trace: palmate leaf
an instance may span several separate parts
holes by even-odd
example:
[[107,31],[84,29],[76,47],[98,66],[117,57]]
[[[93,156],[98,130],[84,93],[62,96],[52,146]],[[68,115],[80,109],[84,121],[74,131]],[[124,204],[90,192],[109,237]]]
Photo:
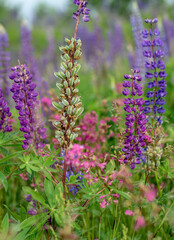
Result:
[[4,204],[3,206],[5,206],[5,207],[9,213],[13,216],[14,219],[18,221],[19,220],[21,219],[20,216],[19,216],[15,213],[10,210],[7,205]]
[[49,205],[46,203],[44,198],[37,192],[36,192],[30,188],[28,187],[23,187],[23,191],[27,194],[31,195],[33,199],[39,202],[44,206],[49,209],[50,209]]
[[23,230],[15,236],[14,240],[22,240],[26,239],[26,235],[30,228],[26,228]]
[[28,237],[36,233],[36,231],[37,233],[40,228],[41,230],[43,226],[46,222],[50,216],[48,215],[47,215],[43,217],[42,218],[36,225],[31,228],[29,232],[28,232],[26,237]]
[[50,181],[46,178],[44,182],[44,187],[45,193],[47,197],[49,203],[52,208],[56,207],[55,206],[55,192],[54,187],[52,181]]
[[49,213],[45,212],[44,213],[35,215],[35,216],[30,217],[24,220],[20,225],[20,229],[22,229],[30,227],[34,225],[38,222]]
[[0,160],[0,164],[8,160],[21,154],[27,151],[25,150],[21,150],[23,151],[19,151],[11,154],[1,159]]

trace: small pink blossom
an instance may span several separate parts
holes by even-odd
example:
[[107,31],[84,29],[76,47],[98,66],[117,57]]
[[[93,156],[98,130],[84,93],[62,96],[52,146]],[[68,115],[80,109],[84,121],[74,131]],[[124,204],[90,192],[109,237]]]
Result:
[[23,180],[27,181],[28,179],[28,172],[24,173],[19,174],[19,175]]
[[103,163],[98,163],[97,166],[101,168],[102,171],[104,169],[106,164],[108,163],[105,162]]
[[121,163],[125,162],[124,161],[124,159],[119,159],[118,161]]
[[126,215],[132,216],[136,213],[131,210],[125,210],[125,215]]
[[52,103],[51,99],[47,98],[48,97],[43,97],[41,101],[42,104],[46,104],[46,105],[50,106]]
[[101,202],[100,203],[100,207],[102,208],[106,208],[109,204],[109,202],[108,204],[104,198],[103,198]]
[[134,226],[135,231],[137,231],[141,228],[145,226],[146,224],[145,220],[143,216],[138,216],[138,217]]
[[153,202],[156,196],[156,190],[151,188],[147,190],[144,195],[145,195],[146,199],[150,202]]

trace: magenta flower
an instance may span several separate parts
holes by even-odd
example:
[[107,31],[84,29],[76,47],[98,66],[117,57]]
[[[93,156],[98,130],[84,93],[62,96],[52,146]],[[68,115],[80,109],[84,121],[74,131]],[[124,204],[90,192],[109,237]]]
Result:
[[135,231],[137,231],[141,228],[145,226],[146,224],[145,220],[143,216],[138,216],[138,217],[134,226]]
[[136,213],[131,210],[125,210],[125,215],[126,215],[132,216]]

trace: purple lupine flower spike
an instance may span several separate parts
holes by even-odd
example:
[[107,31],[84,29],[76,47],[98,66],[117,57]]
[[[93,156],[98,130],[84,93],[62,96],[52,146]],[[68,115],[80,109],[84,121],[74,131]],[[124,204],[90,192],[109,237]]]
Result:
[[39,64],[34,55],[34,50],[31,44],[32,38],[31,31],[28,26],[26,22],[25,21],[22,23],[21,30],[21,37],[22,47],[21,51],[22,53],[22,57],[25,63],[28,67],[34,79],[41,98],[45,95],[47,95],[48,89],[48,83],[45,81],[44,81],[41,73]]
[[[142,41],[142,37],[141,33],[143,29],[143,23],[139,9],[137,3],[133,2],[133,12],[130,17],[131,27],[132,25],[132,31],[134,38],[136,47],[135,62],[132,63],[132,68],[140,69],[141,73],[143,76],[144,78],[145,68],[145,61],[143,56]],[[143,80],[142,83],[143,85]]]
[[[145,49],[143,55],[147,58],[145,66],[147,70],[146,75],[145,73],[145,78],[149,81],[147,87],[149,90],[145,96],[149,99],[145,101],[145,108],[144,113],[147,114],[152,114],[153,119],[156,119],[161,125],[162,123],[162,116],[161,116],[165,111],[163,107],[165,103],[164,98],[166,95],[166,81],[165,79],[167,75],[165,71],[165,65],[162,59],[165,55],[161,48],[163,44],[163,43],[158,37],[160,33],[159,30],[154,27],[154,24],[157,23],[158,19],[156,18],[154,19],[145,19],[146,24],[147,23],[151,25],[149,30],[144,29],[142,33],[144,40],[142,44],[142,45]],[[148,50],[146,50],[147,47]]]
[[75,12],[73,14],[73,19],[77,20],[77,17],[81,15],[83,16],[83,20],[84,22],[88,22],[90,20],[89,17],[90,17],[89,15],[90,9],[87,8],[87,6],[88,2],[84,0],[75,0],[72,2],[78,6],[79,7],[80,5],[80,9],[79,9]]
[[122,150],[124,153],[124,163],[129,163],[131,168],[135,168],[135,165],[141,163],[140,158],[142,154],[145,143],[146,136],[145,135],[146,129],[145,125],[147,121],[146,118],[145,114],[143,113],[144,109],[143,104],[146,102],[142,99],[144,98],[137,98],[143,94],[142,89],[141,83],[140,83],[142,79],[140,75],[136,75],[141,71],[137,70],[132,70],[132,75],[125,75],[124,78],[126,79],[123,84],[124,89],[123,92],[124,96],[130,96],[124,100],[124,106],[125,104],[124,110],[127,112],[126,117],[126,124],[125,122],[127,129],[126,128],[125,133],[124,148],[123,146]]
[[8,96],[9,92],[8,75],[9,70],[10,66],[10,52],[7,51],[8,45],[9,47],[8,40],[8,36],[5,30],[1,24],[0,27],[0,84],[2,91],[4,95]]
[[11,124],[10,126],[8,120],[8,118],[12,116],[11,115],[10,109],[7,104],[7,101],[4,99],[2,90],[0,87],[0,131],[7,132],[11,132],[12,130]]
[[29,71],[26,65],[18,65],[20,66],[13,67],[11,68],[12,72],[9,77],[10,79],[14,81],[13,85],[12,86],[11,91],[13,94],[12,98],[13,98],[16,104],[15,108],[19,111],[19,116],[20,124],[21,126],[20,131],[24,132],[24,136],[25,140],[23,140],[23,149],[28,149],[28,148],[30,144],[34,145],[37,149],[41,149],[45,146],[42,140],[43,140],[47,137],[46,132],[46,128],[44,128],[44,124],[40,119],[41,117],[36,115],[39,113],[39,102],[37,99],[38,94],[35,89],[36,88],[36,84],[32,81],[32,76]]

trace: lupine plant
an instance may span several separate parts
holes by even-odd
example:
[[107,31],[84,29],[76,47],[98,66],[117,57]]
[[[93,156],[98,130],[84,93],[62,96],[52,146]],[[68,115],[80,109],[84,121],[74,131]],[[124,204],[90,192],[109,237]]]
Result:
[[[9,107],[5,95],[0,88],[0,239],[5,240],[71,240],[75,239],[90,240],[119,240],[143,239],[152,240],[173,239],[174,230],[173,213],[174,206],[173,199],[173,161],[172,154],[174,150],[169,142],[173,142],[170,123],[166,126],[164,105],[167,100],[167,86],[166,81],[168,77],[165,71],[163,47],[156,25],[158,21],[157,18],[144,20],[149,26],[148,30],[139,31],[134,19],[132,19],[138,42],[138,48],[137,61],[145,62],[146,73],[144,79],[141,74],[142,66],[130,70],[130,74],[122,74],[119,67],[120,79],[120,83],[116,85],[117,95],[109,91],[107,99],[103,99],[102,103],[90,102],[90,97],[85,99],[81,86],[91,79],[85,71],[90,63],[85,65],[82,56],[82,46],[83,42],[78,36],[78,28],[81,17],[85,23],[90,20],[88,4],[87,0],[73,0],[73,6],[77,8],[72,15],[76,24],[73,38],[65,38],[66,45],[60,47],[62,61],[60,66],[60,70],[51,75],[58,78],[56,90],[51,89],[48,96],[39,95],[37,75],[37,67],[32,67],[33,61],[29,56],[34,57],[34,51],[30,43],[30,31],[26,31],[22,37],[29,40],[23,48],[26,52],[25,63],[12,67],[9,77],[9,86],[15,106]],[[114,39],[109,40],[114,41],[109,47],[115,46],[107,55],[112,63],[115,54],[120,54],[122,44]],[[99,28],[96,28],[96,35],[99,41],[94,40],[94,48],[103,49],[96,44],[104,42]],[[93,34],[88,47],[88,55],[92,54],[91,50]],[[42,110],[51,123],[47,125],[44,120]],[[125,36],[117,31],[119,40]],[[106,60],[105,53],[101,51],[102,60]],[[89,93],[90,89],[85,88],[85,93]],[[89,68],[90,73],[96,70]],[[125,72],[129,72],[125,64]],[[100,66],[100,60],[95,64]],[[84,117],[80,115],[85,111]],[[112,70],[110,65],[109,75]],[[119,60],[125,60],[123,56]],[[140,40],[144,38],[140,44]],[[164,138],[168,135],[168,139]]]
[[7,49],[9,45],[8,40],[8,36],[3,26],[1,24],[0,26],[0,84],[1,84],[0,86],[4,95],[9,95],[8,77],[9,70],[10,66],[10,53]]

